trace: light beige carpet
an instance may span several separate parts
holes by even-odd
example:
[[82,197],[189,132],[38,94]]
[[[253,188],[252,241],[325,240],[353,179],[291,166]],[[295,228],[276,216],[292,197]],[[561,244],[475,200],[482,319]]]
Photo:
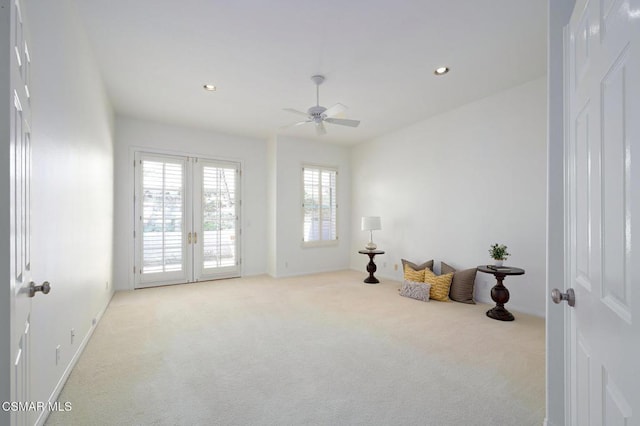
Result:
[[515,322],[501,322],[485,317],[489,305],[416,301],[398,296],[399,282],[385,281],[375,286],[362,283],[366,274],[355,270],[276,280],[263,276],[116,293],[58,400],[72,402],[73,411],[53,413],[48,420],[49,425],[521,425],[541,425],[544,417],[544,320],[515,312]]

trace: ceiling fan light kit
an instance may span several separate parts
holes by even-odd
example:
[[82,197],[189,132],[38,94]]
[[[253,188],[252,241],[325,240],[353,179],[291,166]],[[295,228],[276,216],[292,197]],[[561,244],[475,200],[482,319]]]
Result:
[[443,66],[435,69],[434,72],[435,75],[439,76],[447,74],[450,70],[450,68],[445,66]]
[[285,108],[284,110],[295,114],[304,116],[308,119],[284,127],[291,127],[311,123],[315,124],[317,136],[321,136],[327,133],[324,123],[334,124],[352,127],[357,127],[361,122],[357,120],[352,120],[335,118],[333,117],[347,110],[347,106],[337,103],[329,108],[325,108],[319,104],[319,86],[324,82],[325,77],[321,75],[315,75],[310,78],[316,86],[316,105],[309,108],[306,113],[295,109]]

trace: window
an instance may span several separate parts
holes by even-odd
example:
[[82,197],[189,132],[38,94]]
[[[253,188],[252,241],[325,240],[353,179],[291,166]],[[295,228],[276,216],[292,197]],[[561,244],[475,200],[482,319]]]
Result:
[[337,241],[337,195],[336,190],[337,172],[335,169],[313,166],[303,166],[303,186],[304,190],[303,207],[304,216],[303,223],[303,241],[304,245],[320,245]]

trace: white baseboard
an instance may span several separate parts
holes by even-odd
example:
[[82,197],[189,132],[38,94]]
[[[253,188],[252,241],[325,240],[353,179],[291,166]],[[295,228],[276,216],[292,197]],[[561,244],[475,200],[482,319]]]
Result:
[[[48,400],[48,406],[52,406],[59,396],[61,391],[63,388],[78,360],[84,350],[112,299],[115,293],[116,292],[111,292],[111,296],[109,300],[96,316],[96,321],[92,325],[79,346],[51,394]],[[34,424],[36,426],[43,426],[50,413],[48,410],[43,410]]]

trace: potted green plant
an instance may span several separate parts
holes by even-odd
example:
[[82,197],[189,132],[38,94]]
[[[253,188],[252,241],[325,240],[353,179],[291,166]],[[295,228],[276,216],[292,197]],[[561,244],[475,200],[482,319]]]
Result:
[[502,266],[504,261],[511,254],[507,252],[507,246],[502,244],[494,243],[496,244],[491,245],[489,251],[490,255],[495,261],[495,266]]

